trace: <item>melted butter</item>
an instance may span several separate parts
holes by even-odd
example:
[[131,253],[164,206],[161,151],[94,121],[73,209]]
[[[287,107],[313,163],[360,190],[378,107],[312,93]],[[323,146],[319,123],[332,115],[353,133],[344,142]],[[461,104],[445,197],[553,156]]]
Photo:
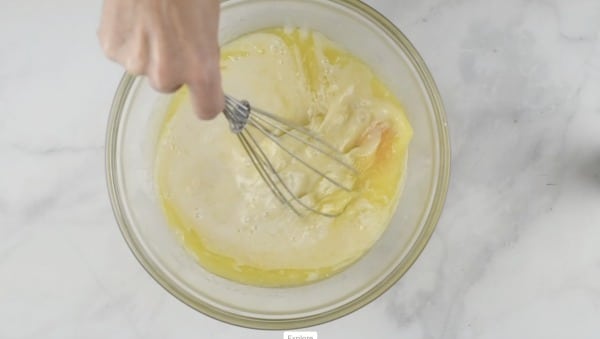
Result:
[[319,208],[345,211],[338,218],[327,218],[313,214],[299,218],[277,200],[262,181],[222,116],[210,122],[199,122],[192,112],[186,87],[179,90],[170,104],[158,144],[156,170],[158,192],[168,222],[179,235],[188,251],[210,272],[238,282],[262,286],[287,286],[303,284],[325,278],[348,266],[362,256],[382,234],[389,222],[399,197],[412,130],[398,101],[365,64],[318,33],[298,30],[271,29],[247,35],[224,46],[221,58],[223,85],[226,93],[238,98],[248,99],[254,106],[275,113],[318,132],[329,142],[344,151],[344,158],[360,171],[355,178],[317,152],[307,152],[301,144],[282,139],[292,149],[305,155],[311,164],[353,187],[352,193],[337,189],[296,162],[265,138],[258,141],[295,193],[312,200]]

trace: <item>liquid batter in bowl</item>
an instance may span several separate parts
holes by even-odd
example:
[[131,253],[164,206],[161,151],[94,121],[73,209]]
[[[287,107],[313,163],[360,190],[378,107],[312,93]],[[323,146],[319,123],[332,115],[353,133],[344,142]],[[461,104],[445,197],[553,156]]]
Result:
[[[173,98],[158,141],[156,164],[157,187],[166,217],[189,251],[203,267],[215,274],[242,283],[263,286],[291,286],[317,281],[338,272],[360,258],[379,238],[387,226],[398,201],[412,129],[398,101],[368,66],[317,32],[284,28],[261,31],[244,36],[222,47],[222,75],[225,92],[237,98],[249,100],[252,105],[274,113],[317,132],[326,140],[344,153],[345,160],[358,168],[358,176],[354,176],[317,153],[305,153],[310,163],[353,188],[351,193],[339,189],[294,161],[269,140],[260,140],[262,147],[297,195],[326,211],[344,211],[339,217],[331,218],[310,214],[299,217],[278,201],[261,179],[223,116],[209,122],[198,121],[189,103],[187,90],[183,87]],[[306,152],[297,142],[295,152]]]

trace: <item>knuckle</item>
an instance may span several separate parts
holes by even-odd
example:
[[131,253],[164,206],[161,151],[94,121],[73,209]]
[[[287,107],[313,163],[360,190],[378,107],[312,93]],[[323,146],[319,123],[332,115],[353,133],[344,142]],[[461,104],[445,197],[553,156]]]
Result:
[[167,65],[162,63],[153,67],[149,75],[151,82],[152,87],[157,90],[161,92],[171,92],[179,88],[181,84],[178,80],[172,69]]
[[170,93],[175,91],[181,87],[181,85],[175,82],[162,82],[154,80],[153,81],[151,77],[151,86],[156,90],[163,93]]
[[105,25],[101,25],[97,30],[96,33],[101,49],[106,56],[110,59],[115,61],[119,61],[120,53],[124,48],[125,40],[119,37],[110,27],[106,27]]
[[127,71],[132,74],[136,75],[140,75],[145,74],[146,66],[147,62],[145,58],[138,55],[134,55],[130,57],[127,60],[126,64],[124,65]]
[[127,51],[128,57],[127,63],[125,66],[128,72],[138,75],[147,74],[148,60],[147,50],[143,43],[138,41],[134,46]]

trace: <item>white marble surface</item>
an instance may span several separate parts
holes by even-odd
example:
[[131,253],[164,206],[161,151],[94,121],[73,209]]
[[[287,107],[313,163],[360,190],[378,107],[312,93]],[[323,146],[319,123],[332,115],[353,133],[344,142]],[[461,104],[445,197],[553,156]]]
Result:
[[[419,260],[400,282],[376,302],[349,316],[316,328],[320,338],[600,338],[600,2],[596,0],[401,0],[371,0],[372,5],[385,13],[405,32],[422,53],[436,79],[446,103],[453,147],[453,174],[447,205],[435,234]],[[100,1],[3,0],[0,5],[0,338],[282,338],[282,332],[255,331],[229,326],[203,316],[174,299],[147,275],[129,252],[114,222],[105,187],[103,147],[107,114],[121,71],[102,57],[95,37]]]

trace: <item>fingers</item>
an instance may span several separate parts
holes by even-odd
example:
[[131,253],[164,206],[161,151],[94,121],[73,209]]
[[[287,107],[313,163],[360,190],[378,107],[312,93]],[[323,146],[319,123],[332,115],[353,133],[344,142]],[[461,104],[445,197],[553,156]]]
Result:
[[168,93],[174,92],[185,83],[189,85],[193,106],[198,117],[202,119],[212,119],[223,110],[224,102],[224,97],[221,85],[220,71],[218,65],[218,56],[209,58],[201,55],[197,52],[191,56],[181,55],[170,51],[177,50],[166,41],[155,36],[151,43],[149,34],[140,29],[130,37],[126,43],[120,45],[109,38],[100,36],[105,53],[111,59],[123,65],[127,72],[134,75],[146,75],[151,86],[159,92]]
[[221,84],[217,35],[220,3],[218,0],[186,1],[154,0],[105,0],[98,35],[103,51],[109,58],[123,66],[129,74],[145,75],[153,88],[161,92],[173,92],[186,83],[190,89],[190,96],[197,116],[202,119],[212,119],[223,110],[224,96]]
[[[105,0],[103,5],[100,25],[97,34],[102,49],[104,53],[108,58],[125,66],[125,61],[123,57],[130,43],[130,37],[132,36],[136,26],[132,20],[126,20],[125,15],[131,11],[132,3],[127,1],[111,0]],[[138,33],[142,32],[138,28]]]
[[129,43],[122,47],[117,54],[118,61],[122,60],[122,62],[128,73],[135,75],[141,75],[145,74],[149,63],[149,42],[147,33],[141,29],[137,29]]
[[99,34],[102,48],[107,57],[123,66],[127,72],[133,75],[143,75],[147,76],[150,84],[156,91],[167,93],[173,92],[180,88],[184,82],[184,78],[181,63],[178,57],[170,54],[167,44],[154,38],[151,45],[149,34],[145,31],[137,28],[137,32],[133,33],[126,42],[120,43],[114,39],[112,35]]
[[188,85],[190,89],[190,95],[195,112],[200,119],[207,120],[212,119],[224,110],[224,94],[222,89],[220,71],[218,65],[218,61],[214,61],[206,63],[194,68],[189,80]]
[[157,91],[167,93],[173,92],[180,88],[185,81],[184,77],[185,65],[180,61],[180,56],[172,52],[175,48],[169,46],[166,39],[160,39],[155,39],[152,49],[151,61],[146,70],[146,74],[152,87]]

